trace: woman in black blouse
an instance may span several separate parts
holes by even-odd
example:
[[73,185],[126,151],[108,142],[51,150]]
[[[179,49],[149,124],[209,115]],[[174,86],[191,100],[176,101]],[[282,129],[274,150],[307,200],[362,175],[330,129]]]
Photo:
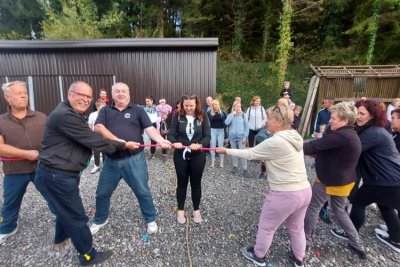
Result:
[[177,176],[177,193],[178,211],[177,220],[179,224],[184,224],[186,220],[184,209],[188,184],[190,180],[193,206],[193,219],[195,223],[200,223],[202,219],[200,212],[201,188],[201,181],[206,161],[206,154],[200,149],[204,147],[209,147],[211,133],[209,121],[202,109],[200,98],[195,95],[185,95],[181,98],[180,105],[180,111],[173,117],[171,125],[168,135],[168,139],[172,143],[175,149],[173,158]]

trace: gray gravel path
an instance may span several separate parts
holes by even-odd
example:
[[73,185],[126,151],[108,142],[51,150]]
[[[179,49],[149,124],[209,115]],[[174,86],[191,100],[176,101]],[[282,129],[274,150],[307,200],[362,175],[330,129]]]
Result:
[[[248,179],[230,174],[231,167],[229,156],[223,169],[210,169],[208,162],[203,178],[203,197],[201,206],[204,222],[198,225],[191,220],[188,225],[180,225],[176,224],[175,172],[171,157],[164,164],[161,160],[161,154],[158,150],[156,158],[148,162],[153,196],[158,212],[158,223],[161,231],[145,241],[144,236],[146,228],[135,197],[125,182],[121,181],[112,198],[109,220],[109,224],[95,235],[94,244],[99,249],[113,249],[114,254],[111,259],[100,266],[255,266],[240,254],[240,247],[254,243],[258,218],[265,195],[268,189],[266,180],[257,178],[260,166],[253,162],[249,163],[249,170],[252,178]],[[34,187],[30,185],[25,196],[19,218],[19,231],[0,246],[0,266],[78,266],[75,248],[71,247],[64,250],[56,250],[52,243],[54,231],[53,218],[44,201]],[[337,224],[329,225],[320,223],[318,227],[318,239],[314,247],[308,252],[307,259],[308,266],[400,266],[400,254],[394,252],[378,241],[372,233],[378,223],[382,223],[378,211],[368,207],[367,221],[360,233],[365,243],[369,259],[360,261],[346,246],[346,242],[332,236],[329,230]],[[289,235],[283,225],[275,235],[272,246],[266,260],[272,266],[290,266],[287,255],[290,248]],[[95,192],[99,173],[90,174],[91,165],[83,174],[80,187],[84,205],[89,216],[95,205]],[[314,159],[305,158],[310,181],[315,180],[315,172],[310,167]],[[3,200],[3,176],[0,175],[1,205]],[[187,201],[186,210],[191,214],[192,208],[191,201]],[[189,241],[187,247],[186,237]]]

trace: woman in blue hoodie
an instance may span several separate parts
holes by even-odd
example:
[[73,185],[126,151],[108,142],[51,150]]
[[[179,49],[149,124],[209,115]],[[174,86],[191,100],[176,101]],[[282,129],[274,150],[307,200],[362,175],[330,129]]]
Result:
[[[246,114],[242,110],[241,103],[237,102],[233,102],[232,111],[226,118],[225,123],[229,128],[228,132],[228,136],[230,143],[232,149],[244,149],[246,146],[246,144],[249,133],[248,119]],[[242,164],[243,171],[243,175],[245,178],[249,178],[249,174],[247,168],[247,160],[242,158],[241,160]],[[232,166],[233,164],[232,174],[236,174],[238,171],[238,158],[232,156]]]

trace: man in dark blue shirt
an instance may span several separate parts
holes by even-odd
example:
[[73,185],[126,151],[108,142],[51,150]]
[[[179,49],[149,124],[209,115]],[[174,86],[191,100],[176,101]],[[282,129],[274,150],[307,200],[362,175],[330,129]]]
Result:
[[332,97],[325,97],[323,101],[323,106],[321,110],[317,113],[317,115],[314,126],[314,132],[320,133],[320,125],[323,124],[327,125],[329,124],[330,116],[331,115],[329,109],[332,105],[333,105],[334,101]]
[[156,233],[158,229],[156,222],[156,213],[151,192],[148,183],[148,172],[144,154],[143,147],[138,146],[143,143],[143,131],[145,131],[149,137],[158,143],[164,148],[171,148],[171,143],[167,140],[165,140],[153,126],[147,114],[144,109],[134,104],[130,104],[130,96],[129,87],[123,83],[117,83],[112,86],[112,97],[114,102],[111,106],[107,106],[100,111],[95,124],[95,131],[101,134],[102,136],[112,140],[122,140],[135,142],[137,146],[136,150],[130,151],[122,151],[108,154],[100,175],[96,195],[96,213],[90,229],[93,235],[107,224],[111,197],[119,182],[123,178],[133,191],[138,200],[142,214],[147,225],[147,231],[150,235]]

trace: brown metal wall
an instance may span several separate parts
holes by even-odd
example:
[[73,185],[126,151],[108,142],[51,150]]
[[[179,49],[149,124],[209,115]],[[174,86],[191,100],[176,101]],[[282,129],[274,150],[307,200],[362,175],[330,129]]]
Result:
[[[59,76],[62,76],[62,84],[65,99],[69,85],[76,80],[82,80],[87,82],[94,88],[94,95],[98,94],[99,89],[104,88],[111,94],[111,87],[114,75],[116,82],[126,82],[131,90],[132,101],[138,104],[144,104],[144,96],[151,95],[157,99],[164,96],[173,107],[183,93],[188,92],[197,93],[203,100],[207,95],[215,96],[216,86],[216,49],[184,48],[155,48],[136,49],[128,48],[78,48],[76,49],[60,49],[34,50],[30,49],[18,50],[0,50],[0,81],[5,83],[5,75],[10,81],[17,80],[28,81],[28,76],[32,76],[33,86],[35,97],[35,109],[48,114],[61,100],[59,81]],[[0,113],[4,112],[7,106],[2,97],[0,103]]]

